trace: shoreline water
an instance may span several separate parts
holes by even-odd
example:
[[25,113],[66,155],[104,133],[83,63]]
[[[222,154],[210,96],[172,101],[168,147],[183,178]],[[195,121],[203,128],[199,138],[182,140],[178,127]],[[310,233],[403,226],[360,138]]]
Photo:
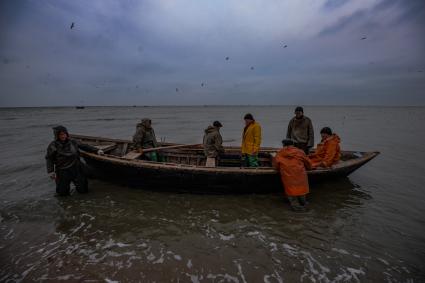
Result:
[[264,146],[278,146],[293,112],[292,106],[270,107],[225,107],[187,107],[88,107],[82,111],[67,107],[0,110],[0,120],[7,121],[0,124],[0,178],[0,280],[56,280],[172,281],[213,281],[226,280],[236,282],[278,281],[420,282],[424,278],[425,246],[422,191],[425,154],[423,150],[425,112],[420,108],[397,107],[392,108],[346,107],[305,107],[305,114],[312,118],[316,134],[322,125],[329,125],[341,136],[343,149],[380,150],[381,155],[344,180],[314,185],[309,196],[311,211],[306,214],[293,214],[281,194],[251,195],[199,195],[156,192],[154,188],[129,188],[90,179],[90,192],[86,196],[75,193],[69,198],[54,197],[54,184],[47,178],[44,160],[45,149],[52,138],[51,126],[64,123],[74,133],[130,139],[140,118],[151,117],[158,137],[166,136],[168,141],[193,143],[202,138],[203,129],[218,116],[223,124],[223,139],[235,139],[235,146],[239,143],[243,125],[242,116],[248,108],[263,126]]

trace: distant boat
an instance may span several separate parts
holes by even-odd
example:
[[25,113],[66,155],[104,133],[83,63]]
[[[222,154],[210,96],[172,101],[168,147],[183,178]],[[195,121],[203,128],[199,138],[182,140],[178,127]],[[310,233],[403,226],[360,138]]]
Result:
[[[71,135],[72,138],[91,145],[103,150],[104,155],[98,155],[82,151],[81,155],[91,172],[97,177],[135,186],[149,186],[153,188],[160,188],[204,192],[218,191],[223,192],[260,192],[281,191],[280,179],[277,170],[272,167],[272,157],[270,153],[279,151],[280,148],[265,147],[260,149],[259,156],[260,167],[256,168],[241,167],[241,160],[240,147],[226,146],[225,151],[221,156],[217,167],[207,167],[202,145],[189,145],[169,143],[158,143],[161,148],[160,154],[165,162],[156,162],[144,160],[141,154],[131,150],[132,141],[91,136]],[[368,152],[342,151],[341,160],[332,167],[306,171],[311,182],[320,180],[329,181],[338,178],[345,177],[377,156],[380,152]]]
[[79,109],[85,109],[85,106],[77,106],[74,108]]

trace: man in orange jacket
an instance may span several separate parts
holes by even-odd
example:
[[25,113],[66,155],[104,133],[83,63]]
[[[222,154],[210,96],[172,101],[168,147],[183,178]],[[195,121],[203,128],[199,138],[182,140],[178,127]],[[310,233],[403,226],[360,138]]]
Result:
[[293,141],[288,139],[282,140],[283,147],[276,155],[273,160],[273,164],[277,170],[279,170],[284,188],[292,209],[295,211],[306,211],[306,194],[309,193],[309,187],[306,169],[311,169],[311,165],[310,161],[306,155],[302,150],[295,147]]
[[313,168],[322,167],[330,167],[339,161],[341,153],[340,152],[340,139],[337,135],[332,133],[332,130],[328,127],[323,127],[320,133],[322,138],[321,143],[318,144],[316,149],[314,153],[309,154],[309,157],[312,164]]

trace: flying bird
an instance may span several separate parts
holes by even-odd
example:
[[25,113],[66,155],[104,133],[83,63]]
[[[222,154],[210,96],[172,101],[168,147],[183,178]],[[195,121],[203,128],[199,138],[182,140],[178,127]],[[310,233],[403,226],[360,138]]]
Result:
[[287,45],[284,45],[284,48],[287,48]]
[[363,40],[367,39],[367,37],[362,37],[361,40]]
[[225,60],[229,60],[229,57],[225,57]]
[[180,90],[177,88],[174,90],[177,92]]
[[252,65],[250,69],[253,70],[254,70],[254,67]]
[[70,29],[73,29],[75,25],[73,21],[70,27]]
[[204,83],[201,83],[201,87],[205,86],[204,85]]

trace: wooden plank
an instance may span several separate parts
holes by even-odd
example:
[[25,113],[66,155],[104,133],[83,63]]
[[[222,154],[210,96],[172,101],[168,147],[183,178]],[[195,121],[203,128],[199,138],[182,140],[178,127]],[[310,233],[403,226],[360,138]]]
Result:
[[122,148],[121,153],[122,156],[126,154],[128,147],[128,143],[124,143]]
[[129,152],[121,158],[130,159],[136,159],[140,157],[141,155],[142,157],[142,153],[135,151],[131,151]]
[[207,157],[205,167],[216,167],[216,160],[215,158]]
[[106,152],[113,149],[117,147],[116,143],[112,143],[110,144],[106,144],[94,145],[94,147],[98,148],[98,149],[103,151]]

